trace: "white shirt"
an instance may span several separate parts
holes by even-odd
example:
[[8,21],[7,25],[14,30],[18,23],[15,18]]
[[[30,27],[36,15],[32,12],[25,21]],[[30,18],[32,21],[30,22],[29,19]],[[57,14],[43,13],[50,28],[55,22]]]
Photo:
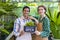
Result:
[[25,19],[23,16],[15,20],[14,25],[14,31],[13,29],[15,36],[17,36],[16,40],[32,40],[31,33],[28,32],[23,32],[25,33],[21,36],[19,36],[21,31],[23,30],[24,31],[24,27],[25,23],[31,21],[30,19]]

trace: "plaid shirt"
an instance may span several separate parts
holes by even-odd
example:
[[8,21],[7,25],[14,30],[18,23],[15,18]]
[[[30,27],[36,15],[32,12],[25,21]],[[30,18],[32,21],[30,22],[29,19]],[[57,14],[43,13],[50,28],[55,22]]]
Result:
[[[28,18],[29,19],[25,19],[22,15],[22,17],[16,19],[14,23],[14,27],[13,32],[14,30],[14,35],[19,37],[21,31],[23,30],[24,32],[24,26],[26,23],[27,22],[32,21]],[[19,38],[22,40],[23,40],[27,39],[25,40],[30,40],[28,39],[32,40],[31,39],[31,33],[27,33],[25,32],[23,36]],[[22,38],[26,38],[24,39]]]

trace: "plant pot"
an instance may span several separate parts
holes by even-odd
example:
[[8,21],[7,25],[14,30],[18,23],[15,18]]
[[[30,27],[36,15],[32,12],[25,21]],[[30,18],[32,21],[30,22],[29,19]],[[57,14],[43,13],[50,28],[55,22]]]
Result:
[[24,31],[27,32],[35,32],[36,26],[24,26]]

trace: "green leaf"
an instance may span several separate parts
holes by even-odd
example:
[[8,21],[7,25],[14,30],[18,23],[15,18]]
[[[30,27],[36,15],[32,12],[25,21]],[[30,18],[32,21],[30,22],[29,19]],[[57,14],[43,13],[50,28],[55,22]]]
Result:
[[0,31],[5,33],[9,35],[10,34],[6,29],[0,28]]
[[27,26],[35,26],[33,21],[29,21],[31,22],[28,22],[24,25]]

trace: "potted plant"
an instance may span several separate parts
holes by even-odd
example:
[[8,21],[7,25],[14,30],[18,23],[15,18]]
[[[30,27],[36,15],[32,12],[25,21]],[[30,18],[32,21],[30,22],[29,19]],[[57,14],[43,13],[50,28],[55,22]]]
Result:
[[[48,9],[48,13],[46,14],[47,16],[50,20],[50,27],[51,31],[54,36],[55,39],[60,39],[60,12],[57,11],[59,10],[55,10],[55,8],[53,12],[50,11],[53,9],[49,8]],[[53,13],[53,14],[52,15],[52,13]]]
[[33,21],[29,21],[31,22],[27,22],[24,27],[24,31],[27,32],[35,32],[36,27]]

